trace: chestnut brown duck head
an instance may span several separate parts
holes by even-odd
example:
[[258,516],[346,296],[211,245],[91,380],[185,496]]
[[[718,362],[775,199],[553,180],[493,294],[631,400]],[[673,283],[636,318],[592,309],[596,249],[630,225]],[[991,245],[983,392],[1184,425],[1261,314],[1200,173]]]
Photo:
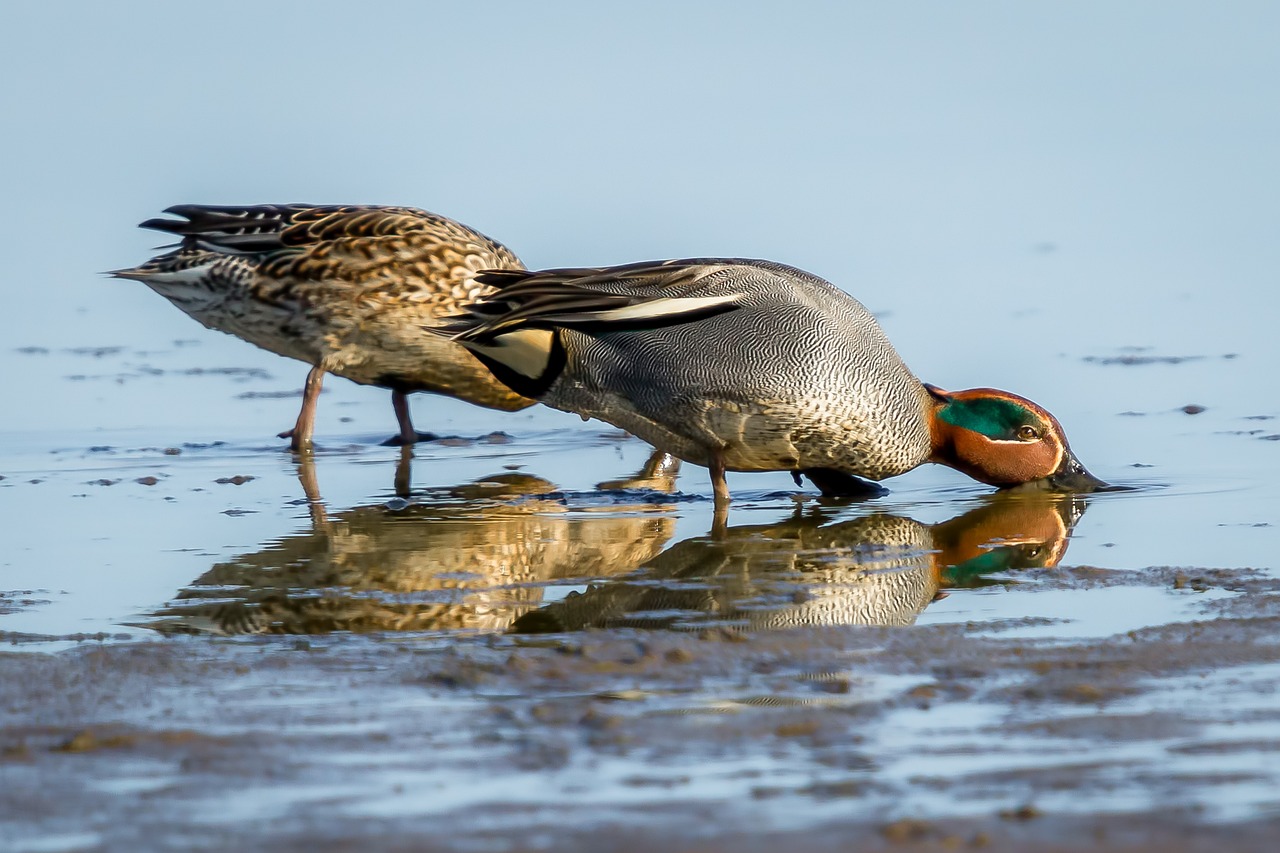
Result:
[[1038,404],[1012,393],[988,388],[949,392],[926,383],[925,387],[932,398],[931,426],[932,442],[931,461],[952,467],[983,483],[1004,488],[1035,482],[1058,491],[1095,491],[1107,485],[1087,471],[1072,452],[1062,427],[1054,416]]

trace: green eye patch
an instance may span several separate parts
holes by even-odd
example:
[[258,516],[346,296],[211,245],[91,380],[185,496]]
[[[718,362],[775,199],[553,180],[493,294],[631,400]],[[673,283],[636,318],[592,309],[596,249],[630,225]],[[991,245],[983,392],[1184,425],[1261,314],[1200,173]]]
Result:
[[938,411],[938,418],[955,426],[976,432],[996,440],[1017,440],[1017,430],[1025,425],[1043,431],[1044,426],[1037,417],[1022,406],[1009,400],[981,397],[983,398],[953,400]]

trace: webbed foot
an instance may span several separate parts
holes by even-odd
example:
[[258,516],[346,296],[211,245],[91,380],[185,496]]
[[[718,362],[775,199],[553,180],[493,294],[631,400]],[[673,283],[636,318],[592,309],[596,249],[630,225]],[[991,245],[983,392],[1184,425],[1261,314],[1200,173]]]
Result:
[[833,469],[819,468],[811,468],[791,472],[797,486],[803,486],[801,476],[807,477],[820,491],[824,497],[837,498],[869,499],[887,495],[890,491],[878,483]]
[[393,436],[382,442],[380,446],[395,447],[409,445],[421,442],[436,441],[440,437],[434,433],[414,431],[412,440],[407,440],[406,436],[402,435]]

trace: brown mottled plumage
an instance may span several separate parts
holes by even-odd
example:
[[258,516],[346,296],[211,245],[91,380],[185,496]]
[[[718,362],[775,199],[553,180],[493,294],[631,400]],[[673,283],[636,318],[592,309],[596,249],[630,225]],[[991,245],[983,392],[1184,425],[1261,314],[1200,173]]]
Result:
[[509,390],[461,346],[421,330],[492,290],[474,280],[481,269],[524,269],[519,259],[503,245],[451,219],[410,207],[288,205],[234,207],[179,205],[164,211],[181,219],[152,218],[140,226],[181,236],[180,245],[138,267],[112,272],[117,277],[142,281],[206,327],[233,334],[272,352],[312,364],[297,425],[283,434],[297,450],[311,443],[316,403],[325,372],[391,390],[401,433],[391,443],[412,443],[420,438],[411,425],[405,394],[422,391],[444,394],[495,410],[516,411],[535,402]]

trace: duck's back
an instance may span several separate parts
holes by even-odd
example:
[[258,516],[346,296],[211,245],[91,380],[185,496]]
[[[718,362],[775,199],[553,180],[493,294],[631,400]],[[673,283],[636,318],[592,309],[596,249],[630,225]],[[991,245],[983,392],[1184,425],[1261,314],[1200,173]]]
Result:
[[354,381],[405,391],[431,391],[453,395],[477,404],[502,409],[519,409],[532,404],[501,385],[464,349],[421,329],[489,291],[474,280],[481,269],[524,269],[517,256],[500,243],[452,219],[417,208],[289,204],[234,207],[182,204],[165,211],[182,218],[156,218],[142,225],[181,237],[179,247],[135,269],[116,271],[117,276],[141,280],[205,326],[234,335],[277,354],[313,364]]
[[[737,309],[700,321],[654,329],[588,334],[566,329],[567,367],[543,402],[603,418],[691,461],[707,465],[707,448],[720,447],[729,470],[766,470],[831,467],[878,479],[907,471],[926,460],[930,437],[925,418],[927,393],[900,358],[871,314],[857,301],[821,278],[788,266],[765,261],[709,259],[674,263],[704,265],[708,271],[666,291],[671,296],[743,295]],[[632,293],[637,285],[624,277],[591,285],[604,292]]]

